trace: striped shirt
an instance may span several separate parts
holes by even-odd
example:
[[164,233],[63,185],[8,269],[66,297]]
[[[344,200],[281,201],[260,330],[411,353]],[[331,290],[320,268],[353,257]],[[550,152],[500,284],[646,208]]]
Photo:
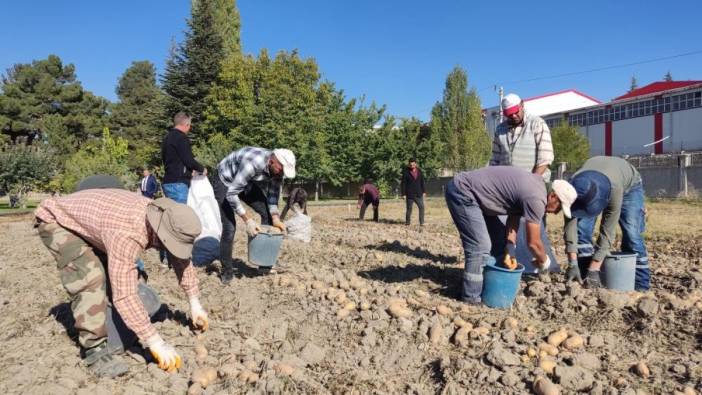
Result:
[[[544,120],[540,116],[532,115],[525,111],[523,124],[514,127],[507,120],[498,125],[493,140],[492,157],[490,161],[490,166],[515,166],[531,172],[536,166],[549,165],[554,161],[554,154],[550,130]],[[550,171],[548,167],[543,174],[544,182],[550,182]]]
[[[146,215],[147,206],[152,200],[129,191],[116,189],[89,189],[58,198],[50,198],[43,201],[35,212],[36,218],[47,223],[57,223],[62,227],[73,232],[95,248],[106,253],[108,259],[107,270],[112,292],[112,301],[125,323],[139,338],[142,342],[157,333],[137,293],[138,275],[134,261],[147,248],[161,246],[155,234],[147,228]],[[194,269],[189,260],[176,260],[168,258],[174,268],[181,287],[188,297],[199,295],[198,282]]]
[[226,198],[239,216],[244,214],[245,210],[238,196],[245,189],[249,183],[254,182],[259,186],[267,198],[267,202],[271,214],[278,214],[278,203],[282,177],[272,177],[269,172],[268,163],[272,151],[266,149],[254,147],[245,147],[241,149],[233,152],[221,161],[218,166],[219,177],[222,182],[227,188]]

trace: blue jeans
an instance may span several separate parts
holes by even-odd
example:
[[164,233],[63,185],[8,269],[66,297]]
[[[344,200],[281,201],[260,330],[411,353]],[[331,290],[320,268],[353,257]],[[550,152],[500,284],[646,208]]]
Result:
[[[641,183],[630,189],[623,197],[622,207],[618,223],[622,231],[621,252],[637,253],[636,263],[635,288],[638,291],[647,291],[650,287],[650,271],[647,251],[643,237],[645,226],[644,191]],[[581,264],[588,265],[594,252],[592,238],[596,217],[578,219],[578,257]]]
[[458,230],[464,251],[465,263],[462,284],[462,301],[470,303],[480,303],[483,283],[483,266],[493,259],[490,255],[491,242],[486,223],[482,210],[474,198],[459,191],[452,180],[446,185],[445,197],[450,214]]
[[[165,197],[172,199],[178,203],[187,204],[187,198],[189,190],[189,186],[184,183],[169,183],[167,184],[163,184],[162,187]],[[159,258],[162,263],[166,258],[166,250],[159,250]]]
[[189,186],[184,183],[170,183],[162,185],[163,191],[165,196],[179,203],[186,204],[189,190]]

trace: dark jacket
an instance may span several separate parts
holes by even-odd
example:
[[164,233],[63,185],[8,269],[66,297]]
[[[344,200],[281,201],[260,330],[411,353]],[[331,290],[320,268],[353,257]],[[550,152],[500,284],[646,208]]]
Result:
[[141,180],[140,185],[140,189],[143,196],[153,199],[158,189],[158,184],[156,180],[155,176],[150,174],[147,178],[145,188],[144,187],[144,179]]
[[425,188],[423,175],[420,169],[417,167],[418,174],[417,179],[413,178],[408,167],[406,167],[403,172],[401,183],[401,195],[405,196],[408,198],[422,197],[425,192]]
[[173,128],[169,130],[162,143],[162,159],[165,169],[163,184],[176,183],[184,183],[189,185],[192,171],[204,172],[204,167],[195,160],[193,156],[190,141],[186,134],[177,129]]

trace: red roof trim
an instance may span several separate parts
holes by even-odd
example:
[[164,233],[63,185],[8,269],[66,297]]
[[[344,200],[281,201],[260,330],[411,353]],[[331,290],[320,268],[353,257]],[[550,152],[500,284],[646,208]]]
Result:
[[580,96],[584,97],[597,103],[597,104],[601,104],[603,103],[599,100],[574,89],[566,89],[568,90],[557,91],[559,92],[550,93],[538,96],[528,98],[523,100],[524,102],[531,101],[544,98],[547,97],[558,95],[566,93],[574,93]]
[[640,88],[638,88],[621,96],[615,98],[611,101],[617,101],[647,95],[664,92],[702,83],[702,81],[691,81],[657,81]]

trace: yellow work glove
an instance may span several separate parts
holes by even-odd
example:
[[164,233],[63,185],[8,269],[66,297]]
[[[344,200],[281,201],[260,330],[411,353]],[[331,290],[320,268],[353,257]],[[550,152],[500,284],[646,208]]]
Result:
[[202,307],[197,296],[190,298],[191,316],[192,322],[194,327],[199,329],[204,332],[209,328],[209,323],[208,316],[206,312]]
[[152,355],[161,369],[170,372],[174,372],[182,366],[182,360],[180,356],[171,345],[167,344],[157,333],[146,340],[146,345],[149,349]]

